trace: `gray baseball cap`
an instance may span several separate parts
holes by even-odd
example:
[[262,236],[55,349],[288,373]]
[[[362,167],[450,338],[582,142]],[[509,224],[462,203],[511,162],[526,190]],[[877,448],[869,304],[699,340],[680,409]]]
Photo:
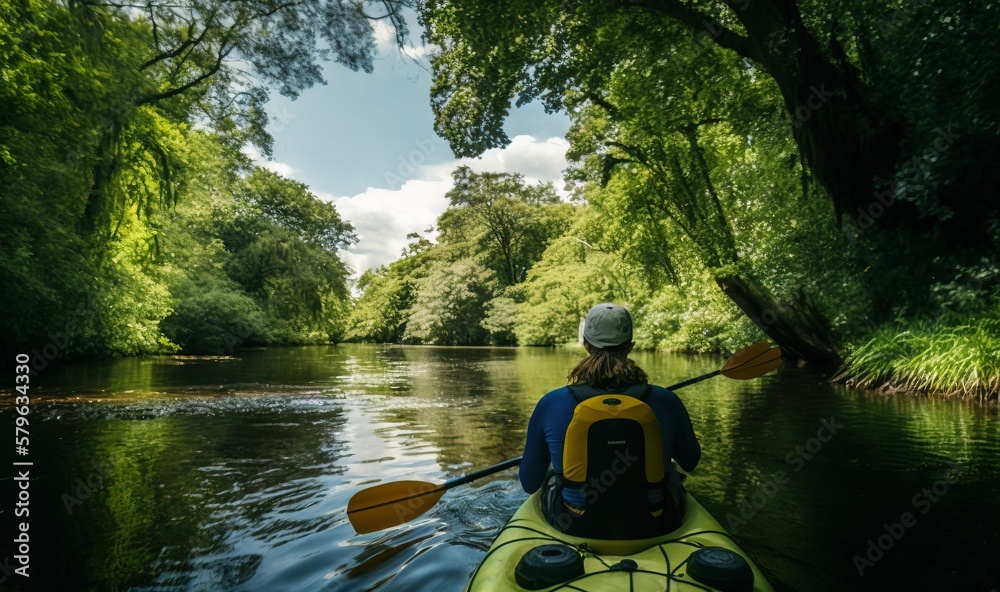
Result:
[[584,339],[594,347],[603,348],[618,346],[632,340],[632,321],[630,313],[622,306],[612,303],[602,303],[593,307],[586,317],[584,329]]

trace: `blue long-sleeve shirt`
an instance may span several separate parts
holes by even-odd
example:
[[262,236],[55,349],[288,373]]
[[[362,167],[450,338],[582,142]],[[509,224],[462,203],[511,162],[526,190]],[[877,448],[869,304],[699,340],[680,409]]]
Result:
[[[529,494],[537,490],[542,485],[550,463],[557,473],[562,473],[564,438],[578,401],[568,387],[564,386],[548,393],[539,400],[529,421],[525,445],[519,472],[520,481],[524,490]],[[651,385],[644,400],[652,409],[662,430],[663,454],[668,474],[670,470],[670,459],[674,458],[683,470],[692,472],[700,460],[701,449],[694,432],[688,412],[676,394],[662,387]],[[612,390],[606,390],[601,394],[610,394]],[[617,389],[614,393],[621,393],[621,389]]]

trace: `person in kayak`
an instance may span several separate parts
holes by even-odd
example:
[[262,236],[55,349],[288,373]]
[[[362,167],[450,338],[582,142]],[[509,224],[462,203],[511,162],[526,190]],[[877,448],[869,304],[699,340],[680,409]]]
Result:
[[686,471],[694,470],[702,453],[686,409],[676,393],[648,383],[647,374],[627,357],[633,347],[631,314],[623,307],[609,302],[594,306],[587,315],[584,328],[584,347],[589,355],[570,371],[568,385],[546,393],[538,402],[529,421],[519,476],[523,489],[530,494],[543,487],[543,504],[548,521],[561,532],[582,537],[608,539],[632,539],[656,536],[676,529],[683,512],[683,493],[679,473],[672,468],[671,457]]

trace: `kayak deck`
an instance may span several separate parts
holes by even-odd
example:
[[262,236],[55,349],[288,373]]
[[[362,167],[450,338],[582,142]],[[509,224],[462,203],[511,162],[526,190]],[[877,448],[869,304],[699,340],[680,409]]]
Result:
[[737,553],[746,560],[753,572],[753,592],[774,592],[763,574],[718,522],[690,494],[686,494],[685,514],[678,529],[660,537],[638,540],[595,540],[570,536],[553,529],[543,516],[540,496],[536,491],[521,507],[503,528],[480,565],[473,573],[466,592],[524,591],[515,578],[515,569],[522,557],[535,547],[556,543],[570,547],[583,557],[583,573],[567,580],[542,589],[548,591],[562,590],[583,591],[608,591],[612,590],[659,591],[716,590],[694,579],[688,572],[688,560],[694,552],[706,547],[721,547]]

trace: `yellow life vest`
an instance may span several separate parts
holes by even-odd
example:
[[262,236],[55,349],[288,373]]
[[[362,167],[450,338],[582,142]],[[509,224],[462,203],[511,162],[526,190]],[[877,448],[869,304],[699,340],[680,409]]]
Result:
[[621,394],[603,394],[588,387],[569,387],[578,402],[564,438],[562,470],[547,508],[550,523],[566,534],[591,538],[618,539],[646,538],[674,530],[680,520],[668,490],[661,428],[653,410],[643,399],[650,389],[644,385],[636,385]]
[[626,395],[597,395],[578,403],[566,433],[563,451],[563,478],[572,483],[586,483],[593,478],[600,478],[600,473],[592,474],[588,471],[591,467],[590,459],[609,458],[611,467],[601,466],[600,471],[610,470],[617,475],[631,464],[635,452],[643,451],[646,482],[653,484],[661,483],[665,476],[665,465],[662,452],[662,434],[653,410],[642,400]]

